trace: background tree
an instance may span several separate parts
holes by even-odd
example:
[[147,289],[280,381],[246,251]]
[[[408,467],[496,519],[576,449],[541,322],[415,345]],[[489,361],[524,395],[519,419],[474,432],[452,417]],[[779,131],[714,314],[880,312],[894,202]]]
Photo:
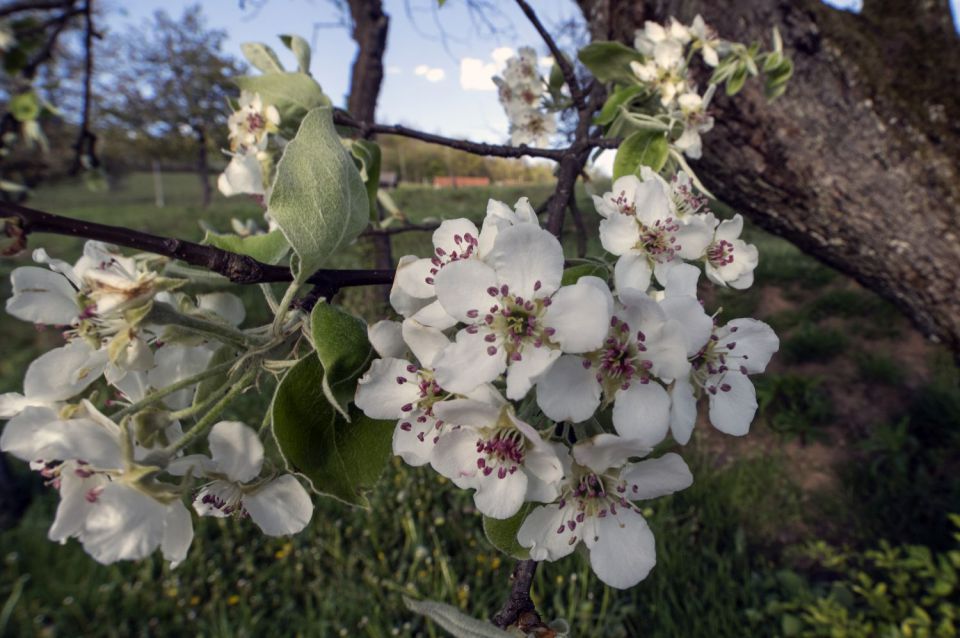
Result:
[[179,155],[184,141],[192,140],[196,155],[195,169],[203,187],[203,204],[208,206],[212,193],[209,177],[209,155],[221,148],[228,108],[228,98],[236,92],[229,79],[243,74],[245,65],[221,50],[228,36],[224,30],[209,30],[199,4],[187,8],[178,20],[159,10],[148,24],[111,39],[110,48],[115,66],[101,76],[98,93],[102,100],[105,124],[119,123],[133,131],[134,135],[149,138],[158,156]]
[[769,105],[757,86],[748,86],[736,99],[716,98],[717,126],[710,134],[703,158],[693,166],[711,190],[762,227],[780,235],[895,303],[921,330],[960,351],[960,94],[945,79],[960,76],[960,44],[947,0],[914,3],[895,0],[865,0],[861,14],[835,10],[817,0],[736,2],[732,1],[650,0],[634,3],[605,0],[577,0],[596,40],[615,39],[633,44],[634,32],[646,20],[662,20],[671,15],[688,22],[698,12],[721,33],[742,33],[743,41],[768,37],[767,25],[777,24],[796,67],[787,96]]

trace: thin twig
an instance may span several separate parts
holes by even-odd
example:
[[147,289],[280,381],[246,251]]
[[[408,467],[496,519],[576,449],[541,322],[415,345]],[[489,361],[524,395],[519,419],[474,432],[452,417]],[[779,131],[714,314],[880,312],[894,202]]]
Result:
[[386,235],[390,236],[410,232],[428,232],[436,230],[439,226],[439,223],[431,223],[429,224],[406,224],[398,226],[390,226],[383,228],[371,228],[366,230],[361,233],[362,236],[373,236]]
[[91,168],[96,168],[99,164],[95,152],[97,137],[90,129],[90,122],[92,102],[92,80],[94,68],[94,51],[93,40],[95,36],[92,6],[94,0],[85,0],[83,12],[85,25],[84,41],[85,57],[85,62],[82,107],[82,115],[77,139],[74,145],[75,154],[71,174],[76,175],[85,165]]
[[[176,259],[221,274],[237,284],[255,284],[293,281],[290,268],[262,263],[248,256],[184,240],[159,236],[131,229],[68,218],[6,202],[0,202],[0,218],[5,220],[5,234],[14,240],[12,245],[5,250],[4,254],[15,254],[25,249],[27,236],[32,233],[48,233],[97,240]],[[392,283],[394,270],[318,270],[307,279],[307,283],[322,285],[327,290],[338,290],[345,287],[385,284]]]
[[541,36],[554,58],[555,62],[559,67],[566,83],[570,89],[571,96],[576,107],[583,110],[586,106],[586,97],[580,86],[573,68],[564,54],[559,48],[551,34],[546,29],[533,9],[525,0],[516,0],[517,4]]

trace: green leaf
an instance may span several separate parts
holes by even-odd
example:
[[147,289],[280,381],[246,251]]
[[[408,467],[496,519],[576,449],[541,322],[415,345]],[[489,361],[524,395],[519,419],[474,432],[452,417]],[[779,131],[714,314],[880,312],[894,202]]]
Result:
[[11,98],[8,105],[9,112],[18,122],[25,122],[34,120],[39,116],[40,110],[40,104],[36,94],[32,91],[19,94]]
[[288,47],[294,54],[298,62],[299,71],[305,74],[309,75],[309,71],[311,56],[311,50],[310,46],[304,38],[296,35],[279,35],[280,38],[284,45]]
[[295,138],[288,143],[276,168],[276,176],[269,202],[268,210],[297,255],[292,267],[297,282],[302,282],[313,272],[356,238],[369,222],[369,199],[360,173],[342,145],[333,124],[331,107],[312,109],[304,119]]
[[626,105],[634,98],[644,93],[645,87],[638,85],[631,85],[622,87],[613,92],[606,101],[600,112],[594,119],[594,123],[600,125],[606,125],[612,123],[620,112],[620,107]]
[[404,601],[407,607],[412,611],[427,617],[456,638],[511,638],[512,635],[487,622],[468,616],[458,609],[450,605],[434,601],[416,601],[404,595]]
[[325,302],[320,302],[315,305],[311,315],[311,334],[316,352],[324,371],[324,377],[322,387],[324,394],[337,411],[349,421],[348,405],[355,393],[357,380],[366,371],[374,357],[374,351],[368,339],[366,325],[362,320],[347,313],[338,307]]
[[595,263],[589,263],[585,264],[581,264],[567,268],[563,272],[561,285],[574,285],[581,277],[588,276],[595,276],[607,280],[609,276],[609,268],[603,264]]
[[241,43],[241,50],[245,58],[256,68],[262,72],[267,74],[272,73],[284,73],[285,70],[272,48],[265,44],[256,42]]
[[527,502],[514,516],[507,519],[495,519],[483,515],[483,529],[487,539],[498,550],[517,560],[524,560],[529,558],[529,549],[521,546],[517,540],[517,533],[524,520],[533,508],[535,504]]
[[768,100],[772,100],[780,96],[786,91],[787,85],[793,73],[793,62],[788,58],[784,58],[776,68],[766,72],[765,77],[765,94]]
[[316,493],[334,497],[348,504],[366,507],[368,502],[364,493],[375,485],[390,459],[394,422],[374,420],[367,417],[354,406],[350,407],[350,422],[343,418],[317,389],[323,384],[323,369],[317,356],[313,353],[291,368],[278,386],[272,405],[273,434],[289,469],[306,477]]
[[234,81],[240,89],[258,93],[266,104],[275,106],[279,111],[283,128],[294,130],[309,111],[317,107],[330,106],[331,102],[314,79],[304,73],[294,72],[285,72],[262,75],[237,77]]
[[746,66],[741,64],[736,69],[729,78],[726,83],[725,89],[728,96],[732,96],[739,92],[743,87],[747,77],[747,70]]
[[[229,377],[228,370],[207,378],[201,381],[197,386],[192,404],[196,406],[202,403],[225,384]],[[236,351],[234,347],[227,345],[223,345],[214,352],[207,367],[212,368],[227,363],[236,359]]]
[[208,230],[202,243],[233,252],[249,256],[264,263],[273,264],[280,262],[289,250],[290,245],[280,230],[274,230],[264,234],[241,236],[233,234],[219,234]]
[[370,205],[370,221],[375,222],[380,221],[377,205],[377,196],[381,167],[381,149],[376,143],[368,140],[359,139],[352,142],[351,152],[361,165],[361,175],[364,180]]
[[635,85],[636,79],[630,67],[630,62],[634,61],[643,62],[643,56],[636,50],[618,42],[594,42],[581,49],[578,54],[579,59],[594,75],[601,82],[619,81]]
[[663,132],[653,131],[638,131],[625,139],[618,149],[614,161],[613,176],[614,180],[622,176],[637,173],[641,166],[648,166],[656,172],[660,171],[667,161],[669,154],[669,145]]

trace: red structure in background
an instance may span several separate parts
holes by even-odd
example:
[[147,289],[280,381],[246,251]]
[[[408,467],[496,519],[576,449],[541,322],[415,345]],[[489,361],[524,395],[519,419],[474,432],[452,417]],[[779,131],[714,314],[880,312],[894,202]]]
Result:
[[488,186],[492,183],[489,177],[465,176],[434,176],[432,184],[434,188],[448,188]]

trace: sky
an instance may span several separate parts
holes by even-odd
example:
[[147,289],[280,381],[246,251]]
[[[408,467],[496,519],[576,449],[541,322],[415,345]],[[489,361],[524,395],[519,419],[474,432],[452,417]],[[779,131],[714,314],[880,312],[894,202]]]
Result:
[[[507,142],[507,120],[499,104],[493,83],[489,80],[518,46],[531,45],[547,56],[543,42],[513,2],[491,0],[500,13],[489,17],[496,27],[497,34],[472,18],[462,1],[451,0],[438,10],[436,0],[384,0],[385,10],[391,17],[385,60],[385,76],[376,117],[379,123],[402,124],[430,132],[488,142]],[[249,41],[267,42],[275,49],[287,68],[297,68],[293,57],[279,42],[278,34],[296,33],[311,42],[314,51],[310,71],[336,105],[344,105],[355,47],[346,28],[329,26],[340,18],[328,0],[203,0],[202,5],[210,27],[228,31],[227,51],[241,58],[240,44]],[[108,28],[123,31],[128,24],[141,25],[158,8],[176,16],[197,0],[111,0],[115,3],[108,19]],[[555,34],[560,23],[581,16],[573,0],[530,0],[544,23]],[[825,0],[832,5],[857,12],[863,0]],[[951,0],[954,20],[958,22],[960,0]],[[543,57],[543,74],[549,73],[550,58]],[[613,154],[608,152],[602,164],[610,164]]]

